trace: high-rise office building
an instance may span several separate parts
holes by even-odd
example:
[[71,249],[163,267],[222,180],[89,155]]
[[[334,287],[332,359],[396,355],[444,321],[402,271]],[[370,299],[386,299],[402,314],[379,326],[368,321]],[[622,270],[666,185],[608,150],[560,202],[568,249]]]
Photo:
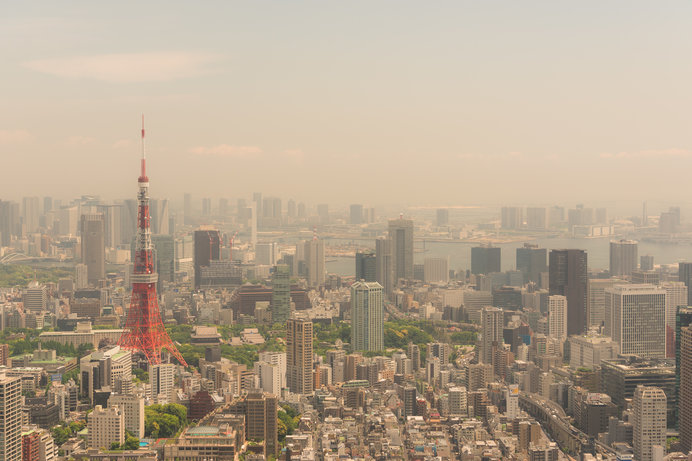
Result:
[[548,216],[547,209],[543,207],[527,207],[526,220],[528,230],[544,230],[548,228]]
[[481,332],[482,336],[479,363],[491,364],[493,357],[493,346],[503,344],[503,311],[495,307],[487,306],[482,309],[481,314],[481,319],[482,327]]
[[48,296],[47,291],[47,287],[35,280],[30,282],[22,297],[23,305],[25,312],[40,312],[46,309]]
[[548,336],[561,341],[567,340],[567,315],[568,305],[566,296],[556,295],[551,295],[548,299]]
[[501,248],[497,247],[483,246],[481,247],[473,247],[471,250],[471,272],[476,275],[481,274],[488,274],[497,272],[501,272]]
[[637,270],[638,256],[638,242],[631,240],[610,241],[610,274],[615,277],[631,275],[632,271]]
[[117,443],[121,446],[125,441],[125,423],[123,411],[117,407],[104,408],[100,405],[96,405],[93,410],[87,417],[88,439],[88,444],[89,448],[98,448],[109,449],[112,443]]
[[666,357],[671,358],[675,357],[675,348],[676,320],[678,307],[687,307],[687,300],[688,290],[683,282],[669,281],[659,285],[666,291],[666,305],[665,309],[666,333]]
[[220,234],[218,230],[204,229],[194,231],[194,258],[195,280],[195,288],[200,288],[202,273],[201,267],[209,267],[211,261],[215,261],[220,259]]
[[18,461],[22,459],[22,442],[21,438],[22,420],[22,386],[20,377],[16,377],[0,376],[0,460],[7,461]]
[[[606,279],[588,279],[587,322],[587,327],[600,327],[604,325],[605,321],[605,307],[606,299],[605,290],[617,284],[622,284],[627,282],[617,278],[610,278]],[[606,330],[605,334],[610,336],[610,332]]]
[[666,426],[667,402],[665,393],[662,389],[655,387],[638,386],[635,391],[632,403],[633,427],[633,444],[635,459],[639,461],[653,461],[653,447],[658,445],[665,449],[666,445]]
[[167,199],[151,199],[150,202],[151,230],[153,234],[169,234],[169,203]]
[[373,282],[377,281],[377,260],[375,252],[369,250],[364,251],[360,251],[356,253],[355,261],[356,267],[356,281],[362,280],[368,282]]
[[144,399],[142,396],[134,394],[112,394],[108,399],[108,408],[116,407],[120,409],[124,418],[124,428],[129,431],[136,437],[142,439],[145,434],[145,410]]
[[445,208],[441,208],[436,210],[436,223],[437,227],[441,227],[448,226],[449,224],[449,210]]
[[586,316],[587,298],[587,255],[585,251],[574,249],[566,249],[564,250],[551,250],[549,256],[549,289],[550,295],[561,295],[567,297],[567,336],[581,334],[586,330],[587,320]]
[[387,238],[382,237],[376,239],[376,281],[382,286],[387,297],[391,296],[393,291],[392,270],[391,241]]
[[355,225],[359,225],[363,223],[363,204],[351,204],[350,207],[349,223]]
[[680,439],[684,452],[687,453],[692,449],[692,326],[685,326],[680,329],[679,347],[678,370],[676,378],[679,382],[678,389],[678,411]]
[[290,286],[290,273],[288,265],[279,265],[274,268],[272,276],[272,295],[270,303],[272,323],[285,324],[290,317],[291,309]]
[[414,230],[413,221],[402,217],[394,220],[390,220],[388,228],[389,232],[389,238],[391,242],[392,278],[392,283],[397,284],[399,279],[413,279],[414,235]]
[[436,342],[434,343],[427,343],[427,357],[431,358],[434,357],[440,359],[440,365],[444,367],[449,364],[449,358],[451,354],[451,346],[447,343]]
[[274,242],[260,242],[255,245],[255,264],[260,265],[267,265],[271,266],[276,264],[277,260],[278,252],[278,245]]
[[159,278],[159,283],[164,281],[169,282],[173,282],[175,279],[175,241],[172,235],[152,235],[151,238],[155,253],[155,258],[156,268]]
[[319,239],[313,238],[314,239],[305,241],[304,246],[304,253],[307,275],[306,279],[310,287],[318,287],[323,285],[325,280],[325,264],[324,241]]
[[266,454],[271,456],[275,456],[279,454],[278,433],[278,396],[265,393],[258,390],[252,390],[247,395],[244,400],[246,424],[246,440],[261,440],[265,442]]
[[88,283],[94,285],[100,280],[105,279],[105,248],[104,221],[103,214],[93,214],[81,215],[80,227],[82,263],[87,266],[88,274]]
[[313,378],[312,374],[313,370],[313,325],[311,321],[306,319],[292,318],[287,319],[287,337],[286,341],[287,367],[287,385],[291,392],[298,394],[312,394],[313,390]]
[[421,367],[421,358],[420,349],[417,345],[413,343],[409,343],[407,353],[409,359],[411,359],[413,372],[416,373]]
[[23,224],[26,233],[33,233],[39,231],[39,218],[40,214],[39,205],[39,197],[24,197],[22,201],[22,214]]
[[424,274],[423,278],[426,283],[445,283],[449,282],[449,258],[435,258],[429,257],[424,259]]
[[174,389],[176,365],[171,363],[164,363],[162,364],[154,364],[150,366],[149,374],[150,386],[150,398],[154,403],[165,404],[172,402]]
[[661,288],[646,284],[616,285],[606,290],[606,330],[610,332],[611,337],[619,346],[621,355],[635,355],[647,358],[666,358],[665,325],[666,291]]
[[640,256],[640,270],[645,271],[649,271],[654,270],[654,257],[651,255],[644,255]]
[[465,386],[459,386],[450,388],[448,392],[449,402],[449,411],[450,415],[455,416],[466,416],[468,411],[467,408],[467,391]]
[[678,269],[678,280],[682,282],[687,286],[688,290],[688,294],[687,305],[692,307],[692,262],[680,262]]
[[356,281],[351,287],[351,301],[352,347],[354,351],[380,351],[384,350],[384,327],[383,294],[382,286],[376,282],[370,282]]
[[501,207],[501,228],[506,229],[520,229],[523,225],[523,208],[519,207]]
[[20,229],[19,205],[15,202],[3,201],[0,200],[0,246],[10,246],[12,237],[17,235],[17,233]]
[[523,247],[516,249],[516,269],[522,272],[524,279],[524,283],[532,282],[536,283],[540,283],[542,273],[548,272],[547,259],[547,249],[538,247],[537,245],[525,243]]

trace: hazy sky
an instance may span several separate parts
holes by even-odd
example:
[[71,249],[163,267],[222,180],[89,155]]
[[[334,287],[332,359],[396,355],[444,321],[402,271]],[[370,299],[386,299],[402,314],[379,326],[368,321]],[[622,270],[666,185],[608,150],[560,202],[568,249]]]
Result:
[[66,197],[90,193],[113,199],[135,195],[140,112],[147,116],[149,166],[153,195],[180,200],[184,190],[200,196],[248,197],[253,191],[311,202],[437,204],[509,203],[517,204],[615,200],[689,202],[692,167],[692,4],[688,1],[531,2],[507,1],[278,1],[232,2],[3,2],[0,6],[1,75],[0,146],[2,174],[0,199],[42,194]]

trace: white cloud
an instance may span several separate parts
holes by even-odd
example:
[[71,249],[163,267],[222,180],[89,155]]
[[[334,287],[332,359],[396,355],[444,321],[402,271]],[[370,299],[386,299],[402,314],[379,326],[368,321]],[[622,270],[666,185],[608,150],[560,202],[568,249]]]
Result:
[[692,151],[686,149],[674,148],[668,149],[650,150],[634,151],[630,152],[624,151],[616,153],[604,153],[600,154],[600,158],[619,159],[653,158],[683,158],[692,156]]
[[153,52],[151,53],[128,53],[70,57],[34,60],[23,63],[24,67],[47,74],[68,79],[84,79],[97,80],[112,83],[154,82],[168,81],[208,74],[212,63],[219,61],[221,56],[207,53],[171,52]]
[[256,146],[234,146],[226,144],[219,144],[221,145],[207,147],[203,146],[200,146],[190,149],[190,153],[200,156],[233,157],[242,157],[253,156],[262,153],[262,149]]
[[0,130],[0,145],[16,144],[21,143],[28,141],[31,137],[31,135],[27,130],[23,130]]

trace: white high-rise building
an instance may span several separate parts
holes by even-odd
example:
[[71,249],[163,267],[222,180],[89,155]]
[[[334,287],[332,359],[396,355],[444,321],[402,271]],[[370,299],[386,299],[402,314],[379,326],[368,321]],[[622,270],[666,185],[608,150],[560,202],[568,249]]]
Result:
[[383,298],[383,288],[378,282],[371,282],[357,281],[351,287],[351,312],[352,334],[352,347],[354,351],[380,351],[384,350],[384,321]]
[[664,358],[666,354],[665,316],[666,312],[666,291],[662,288],[647,284],[633,284],[631,285],[616,285],[606,290],[606,330],[611,332],[611,337],[619,346],[621,355],[636,355],[647,358]]
[[635,459],[638,461],[653,461],[653,447],[658,445],[665,448],[666,444],[667,410],[667,401],[665,393],[662,389],[655,387],[648,387],[639,385],[635,390],[632,403],[633,412],[633,444]]
[[30,282],[23,296],[23,304],[25,311],[39,312],[46,309],[47,301],[47,291],[46,286],[39,283],[39,282],[35,280]]
[[323,240],[315,239],[305,241],[304,246],[304,255],[307,273],[307,279],[309,287],[318,287],[324,284],[325,278],[325,265],[324,242]]
[[548,297],[548,336],[557,340],[562,341],[567,340],[567,299],[565,296],[557,295],[553,295]]
[[455,416],[466,416],[468,411],[467,404],[467,388],[463,386],[459,386],[450,388],[448,392],[449,403],[449,407],[450,415]]
[[[588,279],[587,321],[589,327],[599,327],[603,325],[605,321],[605,290],[617,284],[627,283],[622,280],[617,278],[609,278],[607,279]],[[604,333],[609,336],[609,331]]]
[[259,362],[266,362],[275,365],[279,367],[280,380],[279,389],[285,388],[286,386],[287,352],[259,352]]
[[108,400],[108,407],[116,407],[121,408],[124,418],[125,429],[131,432],[137,438],[143,438],[145,433],[145,411],[144,398],[138,395],[130,394],[112,394]]
[[449,282],[449,258],[425,258],[424,263],[424,281],[427,283],[445,283]]
[[152,402],[159,404],[166,404],[171,402],[173,398],[176,364],[167,363],[165,364],[156,364],[151,366],[149,371],[150,387],[150,392],[149,397]]
[[0,376],[0,460],[7,461],[18,461],[22,460],[22,443],[21,436],[22,416],[21,377],[14,377]]
[[125,422],[122,410],[117,407],[113,407],[104,409],[101,405],[96,405],[91,413],[87,416],[88,440],[88,444],[89,448],[100,448],[109,449],[112,443],[117,443],[121,445],[125,442]]
[[278,255],[278,245],[274,242],[265,242],[261,243],[257,243],[255,247],[255,264],[260,265],[268,265],[272,266],[276,264],[277,259]]
[[481,346],[479,361],[480,363],[491,364],[493,353],[493,343],[499,345],[503,344],[503,310],[496,307],[488,306],[482,309],[481,314],[482,333]]
[[258,380],[258,387],[265,392],[275,395],[280,395],[281,389],[281,375],[279,366],[274,364],[262,361],[259,361],[254,363],[254,372]]
[[88,269],[86,264],[80,263],[75,265],[75,281],[76,289],[82,289],[88,287]]
[[669,281],[661,284],[661,286],[666,292],[666,305],[665,309],[666,329],[666,356],[670,358],[675,357],[675,346],[676,314],[678,306],[687,306],[688,296],[688,289],[684,282],[676,281]]
[[519,386],[516,384],[510,384],[505,390],[506,410],[505,414],[508,419],[514,419],[518,417],[520,413],[519,408]]

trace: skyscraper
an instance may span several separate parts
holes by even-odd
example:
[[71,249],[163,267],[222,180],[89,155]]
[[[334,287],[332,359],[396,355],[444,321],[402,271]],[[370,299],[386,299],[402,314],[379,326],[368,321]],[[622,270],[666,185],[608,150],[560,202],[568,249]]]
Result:
[[388,238],[381,237],[376,239],[376,281],[382,286],[387,297],[391,296],[393,291],[392,274],[391,242]]
[[313,390],[313,379],[312,375],[313,355],[313,326],[311,321],[306,319],[290,318],[287,321],[287,337],[286,342],[287,364],[287,385],[291,392],[298,394],[312,394]]
[[678,364],[678,372],[676,378],[679,382],[678,409],[680,440],[684,452],[687,453],[692,449],[692,326],[685,326],[680,329],[680,343]]
[[662,389],[655,387],[640,386],[636,388],[632,402],[633,414],[633,444],[635,459],[639,461],[653,461],[653,447],[657,445],[662,446],[665,451],[666,444],[666,426],[667,402],[665,393]]
[[532,282],[536,283],[540,283],[541,276],[540,274],[548,271],[547,262],[547,250],[544,248],[538,248],[538,246],[533,244],[525,243],[523,247],[516,249],[516,269],[522,272],[524,279],[524,283]]
[[429,257],[424,259],[424,281],[430,283],[440,283],[438,282],[447,283],[449,280],[449,261],[448,257],[442,258],[431,258]]
[[204,229],[194,231],[194,258],[195,280],[195,288],[200,288],[201,277],[202,273],[201,268],[209,266],[211,261],[215,261],[220,259],[220,234],[218,230]]
[[384,350],[384,330],[383,293],[382,286],[376,282],[370,282],[356,281],[351,287],[352,347],[354,351],[380,351]]
[[688,287],[688,292],[687,305],[692,307],[692,262],[680,262],[679,265],[678,280],[684,283]]
[[483,308],[481,313],[482,333],[481,347],[479,361],[480,363],[491,364],[493,356],[493,345],[501,345],[503,342],[503,311],[495,307],[488,306]]
[[441,208],[436,210],[436,223],[437,227],[441,227],[448,226],[449,224],[449,210],[446,208]]
[[548,216],[547,209],[543,207],[527,207],[526,220],[528,230],[544,230],[548,228]]
[[548,336],[561,341],[567,340],[567,315],[568,305],[566,296],[556,295],[551,295],[548,299]]
[[523,209],[520,207],[502,207],[501,212],[501,227],[504,229],[520,229],[523,225]]
[[471,250],[471,272],[476,275],[483,274],[488,274],[496,272],[501,272],[501,248],[498,247],[482,246],[480,247],[473,247]]
[[17,377],[10,377],[2,376],[0,379],[0,460],[5,461],[18,461],[22,459],[22,446],[21,433],[22,419],[21,378]]
[[264,393],[258,390],[251,390],[245,398],[246,436],[246,440],[264,440],[267,454],[275,457],[279,453],[278,432],[278,397],[274,395]]
[[377,281],[377,265],[375,252],[371,250],[357,252],[355,260],[356,268],[356,281],[363,280],[367,282],[373,282]]
[[585,251],[574,249],[567,249],[563,250],[551,250],[549,256],[549,295],[561,295],[567,297],[567,336],[581,334],[586,330],[587,284],[587,255]]
[[305,241],[304,248],[304,253],[306,264],[308,285],[311,287],[318,287],[324,284],[325,278],[325,266],[324,241],[316,238],[312,238],[314,239]]
[[363,204],[351,204],[350,207],[350,213],[349,220],[350,224],[357,225],[362,224],[363,220]]
[[39,209],[39,197],[24,197],[22,201],[22,215],[24,227],[27,233],[33,233],[39,231],[39,218],[40,214]]
[[413,279],[413,259],[414,253],[413,249],[414,233],[413,221],[408,219],[401,218],[389,221],[389,237],[391,244],[392,272],[393,270],[392,283],[397,284],[399,279]]
[[675,357],[676,325],[676,320],[678,307],[686,307],[688,290],[683,282],[670,281],[664,282],[659,286],[666,291],[666,305],[665,309],[666,329],[666,357],[671,358]]
[[638,256],[638,244],[636,241],[628,240],[610,241],[610,274],[615,277],[631,275],[632,271],[637,270]]
[[81,242],[82,263],[87,266],[89,284],[96,285],[98,281],[105,278],[105,246],[104,223],[103,215],[94,213],[81,216],[80,226]]
[[606,330],[610,332],[612,339],[619,344],[621,355],[635,355],[648,358],[666,358],[665,323],[666,290],[647,284],[631,284],[629,285],[617,285],[606,289]]
[[284,324],[289,319],[291,311],[290,284],[290,273],[288,265],[279,265],[274,268],[272,276],[272,284],[271,311],[272,323]]
[[176,365],[169,363],[163,363],[161,364],[155,364],[150,366],[149,374],[150,386],[150,394],[149,396],[152,401],[161,404],[166,404],[171,402],[173,398]]

